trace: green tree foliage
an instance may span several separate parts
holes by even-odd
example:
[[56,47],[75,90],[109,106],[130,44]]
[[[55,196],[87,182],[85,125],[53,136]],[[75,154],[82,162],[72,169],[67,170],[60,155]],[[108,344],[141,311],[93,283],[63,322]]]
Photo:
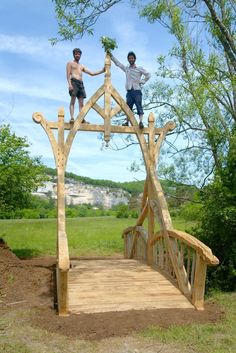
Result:
[[235,30],[235,22],[236,8],[231,6],[230,1],[179,1],[166,1],[154,1],[143,8],[142,15],[153,23],[157,21],[162,23],[175,38],[175,44],[168,57],[160,56],[158,60],[159,67],[156,80],[149,89],[149,96],[153,109],[162,107],[160,117],[160,124],[165,123],[166,119],[176,119],[178,128],[176,132],[179,143],[175,144],[175,164],[179,168],[166,168],[166,172],[183,182],[188,182],[195,177],[195,182],[204,183],[214,170],[221,171],[228,152],[229,141],[232,135],[232,129],[236,121],[236,86],[235,75],[236,71]]
[[39,157],[30,157],[28,149],[29,145],[27,142],[26,138],[18,137],[11,131],[9,125],[2,125],[0,128],[0,217],[11,217],[13,212],[19,209],[27,208],[30,204],[31,196],[31,192],[34,190],[47,179],[46,175],[44,171],[44,167],[41,163]]
[[105,51],[105,52],[108,51],[115,50],[113,49],[118,48],[116,41],[117,40],[104,36],[103,35],[100,39],[100,40]]
[[128,205],[120,204],[119,206],[118,204],[116,216],[118,218],[128,218],[129,216],[129,210]]
[[220,264],[218,267],[209,269],[208,274],[208,289],[217,288],[229,291],[234,291],[236,284],[236,172],[236,134],[232,137],[227,162],[220,175],[216,176],[214,181],[211,185],[207,186],[202,194],[203,207],[202,212],[202,224],[200,228],[196,230],[196,235],[200,237],[201,240],[209,245],[213,249],[215,254],[220,259]]
[[94,0],[90,1],[78,0],[52,0],[55,4],[55,8],[58,24],[58,33],[61,38],[51,38],[52,45],[56,43],[62,39],[71,40],[74,38],[79,38],[86,34],[93,35],[93,27],[96,23],[100,15],[110,9],[114,5],[122,1],[120,0],[106,0],[100,1]]

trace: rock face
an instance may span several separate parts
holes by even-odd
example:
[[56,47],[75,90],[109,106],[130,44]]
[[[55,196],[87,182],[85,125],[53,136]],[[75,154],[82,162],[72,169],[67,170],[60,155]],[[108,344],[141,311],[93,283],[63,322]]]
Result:
[[[97,186],[92,185],[70,179],[66,179],[65,186],[66,204],[69,205],[90,204],[94,206],[101,205],[105,208],[110,208],[115,205],[122,203],[127,204],[130,198],[130,194],[122,189],[116,189],[107,187]],[[57,199],[57,185],[56,180],[52,180],[45,183],[43,187],[38,188],[34,195],[46,198],[52,197],[50,198]]]

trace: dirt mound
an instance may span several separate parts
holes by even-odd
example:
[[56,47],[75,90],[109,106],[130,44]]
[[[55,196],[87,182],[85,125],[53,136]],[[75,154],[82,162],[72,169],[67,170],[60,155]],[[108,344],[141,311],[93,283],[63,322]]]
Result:
[[9,248],[4,242],[3,240],[0,240],[0,297],[2,304],[9,306],[17,304],[20,302],[28,307],[40,305],[46,302],[50,302],[52,305],[53,293],[53,278],[56,259],[54,258],[41,258],[25,260],[20,260]]
[[205,311],[199,311],[188,309],[181,310],[175,309],[168,309],[143,311],[110,312],[108,313],[72,315],[65,318],[59,317],[54,309],[55,273],[56,259],[53,257],[43,257],[21,260],[15,256],[4,242],[0,239],[0,311],[19,310],[26,308],[35,308],[30,313],[28,319],[31,325],[59,334],[71,337],[79,337],[91,340],[96,340],[116,336],[126,336],[134,332],[138,332],[152,325],[156,326],[167,327],[176,324],[204,323],[209,322],[214,323],[220,321],[224,316],[223,310],[213,303],[207,303]]

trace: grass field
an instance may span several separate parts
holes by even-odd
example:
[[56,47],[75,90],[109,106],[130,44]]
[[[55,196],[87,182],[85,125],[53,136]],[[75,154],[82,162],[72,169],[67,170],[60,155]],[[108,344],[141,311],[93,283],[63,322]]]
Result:
[[[75,218],[67,219],[67,232],[70,256],[104,256],[113,255],[119,253],[123,253],[123,240],[121,237],[122,231],[129,226],[135,225],[135,219],[123,219],[112,217],[83,217],[81,218]],[[56,235],[57,223],[56,219],[46,219],[32,220],[20,219],[18,220],[0,220],[0,238],[4,239],[15,254],[20,257],[28,257],[44,255],[56,255]],[[182,230],[192,225],[190,223],[186,224],[183,220],[178,220],[174,222],[175,228]]]
[[209,324],[173,325],[171,328],[151,327],[146,330],[142,333],[143,337],[160,341],[164,344],[169,344],[174,343],[179,347],[181,347],[188,352],[211,353],[232,353],[236,352],[236,326],[235,322],[236,312],[236,293],[213,293],[208,300],[211,301],[216,302],[224,308],[226,315],[224,320],[217,324],[207,323]]

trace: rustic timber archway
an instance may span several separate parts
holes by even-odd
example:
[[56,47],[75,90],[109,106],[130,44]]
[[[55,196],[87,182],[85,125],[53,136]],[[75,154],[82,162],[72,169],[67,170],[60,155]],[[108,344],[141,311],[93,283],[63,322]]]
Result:
[[[104,141],[109,142],[111,133],[121,133],[136,134],[140,145],[147,173],[139,217],[135,225],[124,230],[123,235],[125,243],[125,259],[139,259],[151,266],[167,273],[176,284],[180,290],[197,309],[203,310],[206,272],[207,265],[217,265],[219,261],[212,253],[208,247],[195,238],[188,234],[174,229],[164,194],[156,172],[156,168],[159,158],[161,146],[167,134],[175,128],[175,124],[171,121],[162,128],[156,128],[154,114],[150,113],[148,119],[148,127],[141,130],[131,110],[112,84],[110,70],[111,63],[110,55],[106,53],[105,62],[105,76],[104,83],[87,102],[77,117],[74,123],[65,123],[64,118],[65,114],[63,108],[59,109],[57,122],[48,122],[40,112],[33,113],[33,120],[41,125],[47,134],[51,144],[57,169],[57,208],[58,212],[57,229],[57,298],[59,315],[66,316],[70,310],[68,302],[68,277],[71,265],[68,248],[65,213],[65,171],[70,150],[77,131],[104,132]],[[86,124],[81,123],[91,109],[95,110],[104,120],[104,125]],[[121,126],[115,126],[111,124],[111,120],[119,111],[123,111],[131,123],[131,127]],[[103,109],[97,102],[104,95],[104,105]],[[143,226],[146,217],[148,221],[148,227],[147,232]],[[51,130],[58,130],[57,140]],[[116,102],[116,106],[112,108],[112,100]],[[65,130],[69,131],[65,140]],[[160,230],[156,232],[156,224]]]

